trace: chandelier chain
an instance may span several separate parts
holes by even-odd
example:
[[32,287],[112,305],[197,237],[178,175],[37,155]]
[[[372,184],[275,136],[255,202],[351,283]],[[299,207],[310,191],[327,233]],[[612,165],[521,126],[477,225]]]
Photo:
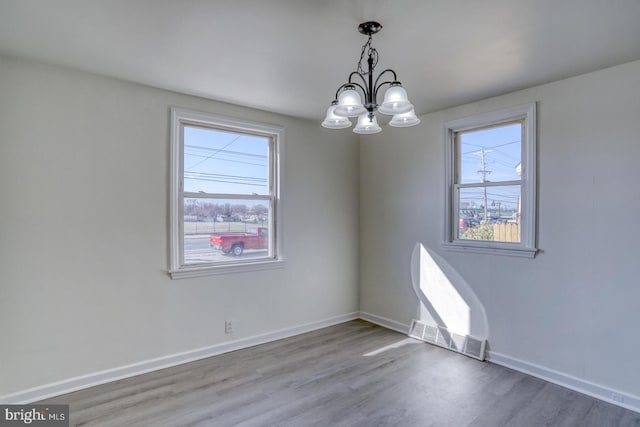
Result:
[[369,57],[373,58],[373,63],[371,68],[372,72],[378,62],[378,53],[376,49],[372,47],[372,35],[369,35],[368,40],[362,47],[361,54],[359,61],[357,65],[357,72],[362,75],[366,75],[369,73],[367,64],[367,68],[363,67],[363,60],[365,57],[365,51],[367,51],[367,58]]

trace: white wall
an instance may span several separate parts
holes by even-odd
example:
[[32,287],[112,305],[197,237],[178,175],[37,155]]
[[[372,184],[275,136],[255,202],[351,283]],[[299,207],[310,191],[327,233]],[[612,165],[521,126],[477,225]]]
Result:
[[[227,317],[236,320],[236,340],[348,314],[358,310],[405,324],[417,313],[419,304],[410,286],[410,259],[416,241],[438,254],[464,278],[486,308],[492,352],[640,397],[637,327],[640,323],[637,257],[640,168],[640,61],[424,116],[420,127],[388,130],[362,139],[359,146],[351,131],[325,132],[316,123],[220,103],[45,65],[0,56],[0,396],[94,372],[227,342],[222,323]],[[166,274],[168,254],[168,196],[169,108],[173,106],[284,125],[287,133],[285,190],[286,250],[288,261],[283,269],[173,281]],[[538,101],[539,207],[539,256],[533,260],[446,252],[441,250],[444,191],[442,122],[534,101]],[[360,237],[358,241],[358,193],[360,197]],[[360,277],[360,301],[358,306],[358,273]]]
[[[492,352],[531,367],[538,365],[549,374],[555,371],[566,380],[576,376],[584,387],[591,383],[624,393],[640,403],[640,383],[638,326],[640,322],[640,277],[638,266],[640,226],[640,61],[423,116],[421,125],[414,128],[384,131],[376,136],[363,138],[360,145],[361,167],[360,209],[361,225],[361,311],[407,324],[417,311],[419,303],[410,288],[410,256],[417,241],[441,255],[469,284],[485,307],[490,327],[489,345]],[[443,122],[523,104],[538,101],[539,254],[535,259],[448,252],[442,250],[444,214],[444,159]]]
[[[224,104],[46,65],[0,56],[0,396],[91,373],[226,342],[232,338],[224,335],[224,319],[235,319],[235,340],[355,313],[358,308],[358,139],[350,132],[326,132],[316,123]],[[168,253],[169,118],[171,105],[286,126],[284,198],[286,266],[282,269],[172,281],[167,275]]]

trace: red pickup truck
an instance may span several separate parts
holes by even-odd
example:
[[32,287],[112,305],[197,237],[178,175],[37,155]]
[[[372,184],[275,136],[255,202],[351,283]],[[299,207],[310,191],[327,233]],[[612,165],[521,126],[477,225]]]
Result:
[[212,248],[219,249],[226,253],[230,253],[236,256],[241,256],[245,249],[267,249],[269,241],[268,232],[268,228],[264,227],[248,227],[246,233],[219,233],[211,235],[209,245]]

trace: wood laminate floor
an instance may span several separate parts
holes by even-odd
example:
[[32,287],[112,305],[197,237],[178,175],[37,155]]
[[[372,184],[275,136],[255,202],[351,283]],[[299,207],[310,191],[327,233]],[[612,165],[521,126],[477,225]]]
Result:
[[118,381],[50,399],[42,403],[70,403],[71,426],[296,426],[363,426],[521,427],[538,426],[614,427],[640,426],[640,414],[606,403],[510,369],[479,361],[421,342],[363,321],[353,321],[298,336]]

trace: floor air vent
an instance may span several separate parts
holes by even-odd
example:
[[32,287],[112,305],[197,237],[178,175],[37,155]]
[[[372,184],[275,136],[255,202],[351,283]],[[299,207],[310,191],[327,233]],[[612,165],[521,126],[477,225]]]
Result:
[[412,320],[408,336],[469,356],[479,360],[484,360],[485,356],[485,350],[486,340],[482,340],[468,335],[461,335],[450,332],[445,327],[432,325],[420,320]]

